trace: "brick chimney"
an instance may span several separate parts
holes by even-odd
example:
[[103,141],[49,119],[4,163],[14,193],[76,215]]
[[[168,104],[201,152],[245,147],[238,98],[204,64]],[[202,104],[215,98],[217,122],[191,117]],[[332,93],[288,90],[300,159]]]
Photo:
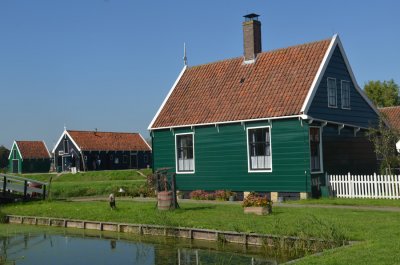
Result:
[[243,25],[244,50],[244,55],[245,61],[251,61],[256,59],[257,54],[262,51],[261,40],[261,23],[258,19],[259,15],[252,13],[244,16],[245,20],[242,25]]

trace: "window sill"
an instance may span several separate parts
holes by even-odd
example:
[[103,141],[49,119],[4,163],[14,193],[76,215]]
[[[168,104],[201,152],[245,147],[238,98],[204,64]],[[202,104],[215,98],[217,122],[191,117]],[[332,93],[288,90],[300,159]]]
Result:
[[263,170],[248,170],[248,173],[271,173],[272,171],[272,169],[267,169]]
[[194,174],[195,172],[196,171],[192,171],[178,172],[177,170],[176,174]]

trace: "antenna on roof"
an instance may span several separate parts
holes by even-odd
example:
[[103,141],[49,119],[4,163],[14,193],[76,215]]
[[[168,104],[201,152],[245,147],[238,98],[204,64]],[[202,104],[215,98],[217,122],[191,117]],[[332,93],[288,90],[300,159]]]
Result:
[[66,124],[64,122],[64,131],[66,131]]
[[184,66],[187,66],[187,62],[186,49],[186,45],[184,41],[184,55],[183,59],[184,61]]

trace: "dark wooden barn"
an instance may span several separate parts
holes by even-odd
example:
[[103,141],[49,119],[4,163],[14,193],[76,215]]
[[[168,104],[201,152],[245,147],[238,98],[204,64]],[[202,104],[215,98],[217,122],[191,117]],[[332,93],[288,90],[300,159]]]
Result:
[[96,170],[108,170],[131,169],[145,168],[151,166],[151,148],[139,133],[104,132],[92,131],[87,131],[65,130],[59,139],[53,150],[55,165],[58,171],[68,171],[75,170],[79,171]]

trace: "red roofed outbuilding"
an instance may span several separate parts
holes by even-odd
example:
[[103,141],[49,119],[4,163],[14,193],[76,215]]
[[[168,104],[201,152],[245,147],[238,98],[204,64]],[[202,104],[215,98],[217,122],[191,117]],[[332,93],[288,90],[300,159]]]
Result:
[[151,165],[151,148],[142,136],[138,133],[110,132],[88,131],[65,130],[62,134],[52,151],[54,155],[56,167],[58,171],[70,171],[71,169],[82,170],[109,170],[139,168],[145,168]]
[[50,171],[51,158],[50,154],[44,141],[14,141],[10,152],[9,159],[9,168],[12,173],[46,173]]

